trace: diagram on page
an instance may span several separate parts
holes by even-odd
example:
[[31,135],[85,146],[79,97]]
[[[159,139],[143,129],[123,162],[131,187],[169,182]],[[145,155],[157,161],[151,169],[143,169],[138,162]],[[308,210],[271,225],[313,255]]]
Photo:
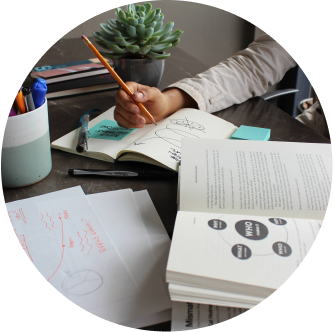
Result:
[[132,277],[128,272],[117,252],[89,205],[85,197],[81,198],[52,200],[45,203],[14,205],[7,211],[11,222],[22,247],[31,261],[45,278],[59,291],[74,302],[84,308],[89,309],[128,297],[133,296],[140,291]]
[[159,128],[155,131],[151,137],[145,138],[137,140],[134,144],[137,145],[148,144],[153,141],[157,143],[156,141],[163,142],[163,141],[176,147],[180,149],[181,145],[181,137],[192,138],[199,138],[203,136],[202,134],[205,134],[205,128],[200,124],[190,120],[185,116],[184,118],[176,119],[168,119],[163,122],[163,127]]
[[[277,255],[281,257],[289,257],[292,253],[292,247],[289,242],[288,223],[285,219],[277,218],[267,218],[267,220],[270,224],[251,219],[243,220],[231,220],[229,215],[228,222],[224,221],[223,214],[216,219],[211,219],[207,222],[207,226],[216,232],[221,239],[225,243],[231,248],[231,253],[237,258],[243,260],[249,259],[253,256],[264,256]],[[224,231],[229,228],[229,230],[227,237]]]

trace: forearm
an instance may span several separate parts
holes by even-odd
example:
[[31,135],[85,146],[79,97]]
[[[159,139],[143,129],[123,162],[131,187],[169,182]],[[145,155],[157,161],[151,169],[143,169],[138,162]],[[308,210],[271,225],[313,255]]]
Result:
[[196,101],[188,94],[184,91],[180,89],[176,88],[169,88],[171,89],[167,89],[162,92],[165,97],[167,105],[168,114],[166,115],[170,115],[182,108],[194,108],[198,109],[198,106]]
[[232,57],[222,62],[203,73],[199,74],[193,78],[184,79],[170,86],[169,88],[177,88],[182,90],[196,101],[199,109],[211,113],[223,109],[234,104],[240,103],[252,97],[264,94],[267,90],[268,86],[273,85],[282,79],[287,70],[288,70],[297,64],[281,46],[267,35],[261,37],[251,44],[248,48],[237,53]]

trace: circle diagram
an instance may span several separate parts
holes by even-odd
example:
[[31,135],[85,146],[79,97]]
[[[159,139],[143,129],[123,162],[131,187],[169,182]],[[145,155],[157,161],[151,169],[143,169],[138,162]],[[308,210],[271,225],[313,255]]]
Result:
[[81,296],[89,294],[97,290],[103,283],[103,279],[101,275],[94,271],[90,270],[80,270],[82,271],[77,271],[69,274],[63,281],[62,286],[63,290],[73,295],[77,296]]
[[267,226],[260,222],[252,220],[240,220],[235,224],[235,228],[236,230],[239,234],[247,239],[254,240],[261,240],[267,237],[268,233],[268,229]]
[[216,219],[212,219],[208,221],[208,225],[213,229],[218,230],[222,230],[226,228],[227,226],[226,222],[222,221],[224,220]]
[[287,244],[287,243],[279,241],[281,242],[275,242],[272,247],[274,252],[278,255],[283,257],[287,257],[291,255],[292,251],[291,247]]
[[233,246],[231,252],[232,250],[232,254],[237,258],[243,260],[247,259],[251,257],[252,253],[249,247],[243,244],[237,244]]
[[287,223],[287,221],[283,219],[279,218],[269,218],[268,220],[275,225],[286,225]]

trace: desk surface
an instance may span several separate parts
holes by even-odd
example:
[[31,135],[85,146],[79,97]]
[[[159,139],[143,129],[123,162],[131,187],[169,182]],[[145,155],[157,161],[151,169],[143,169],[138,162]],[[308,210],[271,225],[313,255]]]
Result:
[[[147,189],[160,216],[168,232],[172,233],[176,215],[177,179],[133,179],[91,178],[69,177],[67,173],[69,168],[115,169],[122,170],[134,167],[132,163],[128,164],[124,163],[114,164],[72,154],[57,150],[52,150],[52,159],[53,165],[51,173],[43,180],[36,184],[27,187],[15,189],[4,189],[4,196],[6,202],[27,198],[75,186],[81,185],[85,193],[88,194],[130,188],[136,191]],[[329,140],[313,131],[270,103],[260,98],[254,98],[243,103],[218,112],[213,114],[238,126],[243,125],[271,128],[271,140],[278,141],[329,143]],[[115,105],[116,90],[112,90],[77,96],[49,100],[48,106],[49,110],[50,137],[52,142],[75,128],[79,118],[84,112],[94,108],[98,108],[104,111]],[[165,73],[160,88],[163,89],[170,84],[185,77],[191,77],[209,68],[202,63],[178,48],[173,48],[171,52],[171,57],[166,60]],[[89,48],[79,39],[73,39],[61,40],[51,47],[38,62],[36,66],[81,60],[94,57]],[[170,324],[162,324],[147,329],[156,330],[170,330]],[[154,166],[136,163],[135,167],[141,169],[154,168]]]

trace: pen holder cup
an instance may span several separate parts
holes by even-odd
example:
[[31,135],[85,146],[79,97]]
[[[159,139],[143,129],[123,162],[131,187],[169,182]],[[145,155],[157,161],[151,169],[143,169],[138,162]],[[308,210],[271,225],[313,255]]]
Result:
[[33,184],[43,179],[50,173],[52,166],[51,151],[49,130],[47,101],[46,98],[44,104],[33,111],[8,118],[3,140],[1,163],[2,181],[3,187],[10,188],[14,188],[21,187]]

